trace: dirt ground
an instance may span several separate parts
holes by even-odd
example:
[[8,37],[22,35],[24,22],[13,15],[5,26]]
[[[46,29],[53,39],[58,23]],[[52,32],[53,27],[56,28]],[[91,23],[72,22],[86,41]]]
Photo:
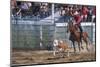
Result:
[[[77,48],[77,53],[74,53],[72,48],[69,53],[69,57],[67,56],[67,52],[60,54],[61,53],[56,53],[56,56],[53,56],[53,51],[41,50],[36,51],[32,50],[13,50],[11,59],[12,61],[11,60],[12,65],[22,65],[26,64],[24,65],[31,64],[40,64],[55,63],[61,63],[65,62],[63,63],[67,62],[65,63],[69,62],[73,62],[86,61],[95,61],[96,59],[95,47],[94,49],[91,47],[92,50],[88,51],[84,49],[85,50],[83,50],[79,53]],[[64,57],[60,56],[63,55],[64,55]]]

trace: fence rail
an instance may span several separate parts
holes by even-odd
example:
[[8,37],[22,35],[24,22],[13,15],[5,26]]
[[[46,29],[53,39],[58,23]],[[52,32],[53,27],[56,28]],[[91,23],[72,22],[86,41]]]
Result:
[[[65,40],[65,41],[69,42],[70,45],[69,39],[69,35],[70,34],[66,33],[67,29],[67,21],[66,23],[62,22],[64,23],[59,23],[58,22],[56,23],[48,22],[44,21],[46,22],[42,21],[44,22],[40,21],[26,20],[21,19],[23,20],[16,19],[18,20],[13,19],[11,23],[12,29],[11,28],[12,32],[12,47],[15,48],[22,48],[37,49],[47,49],[48,47],[52,47],[53,42],[54,38],[61,39]],[[88,32],[90,39],[94,44],[95,42],[95,23],[93,22],[82,22],[82,27],[84,31]],[[55,31],[56,29],[56,33]],[[42,47],[41,45],[42,43]],[[52,22],[52,19],[51,20]]]

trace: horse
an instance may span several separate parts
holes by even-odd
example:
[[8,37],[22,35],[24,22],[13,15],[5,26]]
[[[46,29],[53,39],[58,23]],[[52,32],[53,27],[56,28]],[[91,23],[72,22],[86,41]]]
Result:
[[74,50],[74,54],[76,51],[75,42],[79,43],[78,44],[79,53],[81,50],[81,48],[84,49],[82,45],[82,41],[82,40],[85,42],[86,43],[86,47],[87,51],[89,51],[88,46],[88,42],[90,45],[89,41],[89,37],[87,32],[82,32],[82,37],[80,41],[80,36],[81,32],[78,31],[78,27],[77,26],[72,23],[74,22],[69,22],[67,26],[67,32],[70,32],[70,36],[69,40],[71,40],[73,45]]
[[[53,48],[54,52],[53,50],[53,55],[56,56],[56,52],[64,53],[66,50],[68,54],[67,55],[69,58],[69,51],[70,49],[67,43],[62,40],[59,40],[55,39],[53,43]],[[66,54],[62,54],[63,58],[65,55]]]

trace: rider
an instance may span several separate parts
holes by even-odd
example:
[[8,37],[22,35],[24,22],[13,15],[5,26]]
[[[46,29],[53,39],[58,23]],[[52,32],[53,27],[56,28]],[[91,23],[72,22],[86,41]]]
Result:
[[74,13],[73,18],[74,16],[74,24],[79,28],[80,32],[80,40],[82,40],[82,34],[83,30],[81,26],[81,23],[82,19],[79,12],[76,10]]

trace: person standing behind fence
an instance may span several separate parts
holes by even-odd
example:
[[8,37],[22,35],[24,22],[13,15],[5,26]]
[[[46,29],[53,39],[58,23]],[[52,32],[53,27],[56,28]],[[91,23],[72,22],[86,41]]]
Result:
[[61,16],[65,16],[65,11],[64,7],[61,7],[60,10],[60,14]]
[[25,16],[28,15],[28,12],[31,6],[32,6],[31,2],[21,2],[20,9],[17,13],[18,15],[20,12],[23,18]]
[[60,10],[60,15],[64,18],[62,18],[64,21],[65,23],[66,19],[66,14],[65,16],[66,12],[64,7],[61,7]]
[[92,17],[92,21],[90,22],[96,22],[96,6],[95,8],[94,6],[93,10],[92,14],[93,13]]
[[88,9],[86,6],[82,6],[81,15],[81,17],[84,19],[82,20],[86,22],[87,20],[89,10]]
[[12,15],[13,17],[16,13],[16,9],[17,5],[16,0],[11,0],[11,5]]

